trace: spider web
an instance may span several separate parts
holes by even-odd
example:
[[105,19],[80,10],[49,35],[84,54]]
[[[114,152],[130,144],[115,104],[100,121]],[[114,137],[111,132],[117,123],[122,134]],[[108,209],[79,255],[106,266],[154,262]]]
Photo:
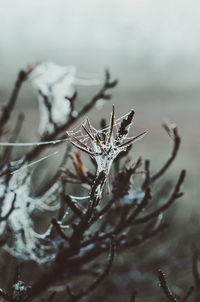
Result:
[[[72,129],[66,132],[67,137],[63,139],[59,139],[55,140],[39,142],[15,143],[5,142],[0,142],[0,146],[10,146],[17,147],[38,146],[47,145],[54,146],[61,143],[70,143],[72,139],[72,137],[78,139],[83,143],[86,144],[90,144],[90,139],[88,135],[82,126],[87,127],[88,121],[87,117],[80,123]],[[13,174],[18,173],[26,169],[34,166],[43,161],[53,157],[59,154],[66,147],[64,147],[51,153],[31,162],[25,164],[25,165],[18,169],[12,172],[11,172],[7,174]],[[105,126],[105,127],[101,129],[97,129],[93,126],[90,123],[90,126],[93,132],[97,135],[105,135],[107,139],[107,137],[110,126],[109,124]],[[117,132],[120,124],[121,124],[122,120],[126,118],[129,114],[130,113],[128,113],[115,120],[114,125],[115,132]]]

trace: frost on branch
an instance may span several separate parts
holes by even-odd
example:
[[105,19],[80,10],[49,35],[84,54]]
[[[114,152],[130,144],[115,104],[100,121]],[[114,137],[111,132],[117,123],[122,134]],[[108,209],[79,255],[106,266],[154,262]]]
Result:
[[61,66],[56,64],[52,62],[45,62],[35,66],[29,74],[28,79],[32,82],[34,87],[37,89],[39,97],[40,123],[39,127],[39,131],[41,135],[53,133],[56,129],[56,127],[65,124],[71,112],[74,116],[76,113],[73,109],[73,102],[76,95],[75,85],[95,85],[99,82],[94,78],[84,79],[78,79],[76,68],[73,66]]
[[[135,259],[139,265],[142,257],[149,259],[149,254],[155,254],[152,266],[155,272],[157,249],[152,252],[152,243],[145,248],[141,247],[138,260],[134,249],[164,231],[171,226],[168,216],[163,215],[182,194],[181,189],[185,176],[185,170],[181,172],[173,187],[163,190],[163,183],[159,185],[158,181],[165,173],[176,157],[180,143],[180,138],[175,124],[164,123],[164,128],[173,140],[173,148],[169,158],[157,172],[152,173],[149,160],[145,160],[143,170],[137,171],[143,164],[141,157],[135,161],[125,159],[133,143],[144,136],[145,132],[133,137],[129,137],[129,130],[133,123],[134,114],[133,110],[118,119],[115,118],[115,109],[113,105],[109,125],[101,123],[101,130],[94,128],[87,118],[80,126],[73,128],[73,124],[95,106],[100,99],[108,100],[112,97],[108,91],[116,86],[117,81],[111,81],[109,71],[106,72],[104,84],[100,88],[74,117],[72,108],[74,95],[74,85],[78,83],[74,70],[60,67],[47,62],[25,72],[20,72],[12,93],[11,98],[0,117],[0,132],[2,136],[15,104],[20,88],[25,80],[30,79],[34,82],[39,92],[40,100],[46,107],[46,115],[42,125],[40,142],[20,144],[18,137],[22,124],[10,139],[10,143],[4,142],[0,143],[1,148],[5,148],[0,155],[0,247],[3,251],[1,264],[7,272],[7,260],[13,259],[17,266],[23,265],[22,274],[15,279],[10,276],[9,284],[3,283],[0,277],[0,287],[5,287],[5,291],[0,289],[0,297],[9,301],[47,301],[51,302],[64,301],[79,301],[100,286],[111,270],[120,253],[123,258],[123,251],[132,248],[129,259],[128,253],[118,264],[125,262],[130,266],[130,258],[135,268]],[[56,147],[58,142],[67,144],[70,140],[80,151],[70,155],[66,152],[60,166],[51,179],[48,174],[39,195],[35,194],[31,171],[35,164],[53,157],[59,150],[42,157],[41,152],[47,147]],[[33,146],[24,156],[13,161],[12,148],[19,146]],[[129,280],[128,272],[123,276],[119,275],[120,281],[118,288],[114,287],[124,295],[124,291],[121,280]],[[85,163],[81,155],[82,150],[91,159],[94,165],[90,170],[90,160]],[[111,181],[109,194],[102,194],[107,180]],[[127,297],[122,297],[123,301],[131,297],[131,301],[135,299],[135,294],[131,294],[126,286]],[[108,251],[110,249],[107,264],[103,269],[102,261]],[[68,156],[71,160],[73,167],[63,167]],[[107,279],[109,284],[113,282],[114,278]],[[142,173],[134,183],[137,173]],[[112,297],[106,297],[109,301],[113,301]],[[196,260],[194,266],[196,271],[197,265]],[[38,174],[37,182],[41,182]],[[68,294],[66,298],[66,286]]]
[[[14,210],[11,212],[6,221],[2,221],[0,225],[0,236],[8,232],[11,238],[4,247],[4,249],[14,256],[23,260],[33,260],[39,263],[44,263],[51,260],[54,247],[52,243],[54,243],[48,239],[52,228],[50,226],[44,234],[39,234],[34,231],[34,224],[32,218],[34,211],[56,211],[60,208],[58,196],[59,198],[60,187],[58,183],[56,183],[42,196],[38,197],[34,197],[31,192],[32,183],[31,176],[27,167],[15,173],[9,177],[9,181],[7,181],[7,175],[1,177],[0,185],[1,217],[8,213],[15,196]],[[41,244],[42,242],[47,244]]]
[[73,145],[84,152],[90,155],[91,158],[96,162],[97,166],[96,177],[95,182],[98,184],[95,188],[95,192],[93,192],[98,198],[96,199],[100,199],[101,197],[104,184],[108,176],[113,162],[117,157],[121,153],[125,151],[131,145],[136,141],[142,138],[147,132],[143,132],[136,136],[132,137],[128,137],[129,130],[133,122],[134,112],[133,110],[124,117],[120,123],[118,120],[115,123],[115,108],[113,104],[110,120],[110,125],[101,131],[97,130],[91,125],[89,119],[81,126],[84,133],[83,137],[77,136],[72,133],[68,132],[68,135],[71,136]]

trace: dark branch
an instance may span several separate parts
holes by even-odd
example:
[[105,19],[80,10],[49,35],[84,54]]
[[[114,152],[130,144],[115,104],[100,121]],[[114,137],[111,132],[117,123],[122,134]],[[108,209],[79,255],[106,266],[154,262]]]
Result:
[[194,290],[194,286],[191,286],[188,290],[186,294],[182,300],[182,302],[186,302],[193,292]]
[[195,287],[198,289],[200,286],[200,275],[198,269],[199,252],[198,250],[197,250],[196,249],[193,255],[192,262],[192,268],[193,276],[195,284]]
[[181,172],[177,183],[171,196],[167,202],[162,206],[156,210],[149,214],[145,216],[134,221],[134,224],[144,223],[148,221],[153,218],[157,217],[160,213],[162,213],[168,209],[176,199],[182,196],[184,194],[179,192],[181,186],[185,178],[186,172],[185,170],[181,170],[183,171]]
[[[70,116],[68,120],[65,124],[61,126],[57,126],[55,132],[51,134],[47,134],[41,138],[41,141],[46,141],[55,139],[58,135],[62,134],[62,132],[67,130],[73,123],[83,116],[91,109],[94,107],[98,100],[103,99],[107,100],[111,98],[111,95],[107,94],[106,93],[108,89],[114,88],[117,84],[117,80],[113,81],[110,81],[110,74],[107,70],[106,73],[105,81],[102,88],[99,91],[91,100],[87,105],[83,107],[81,111],[78,113],[77,117]],[[30,160],[37,156],[46,146],[45,145],[41,145],[36,147],[28,153],[27,154],[27,160]],[[61,139],[66,138],[66,133],[59,138]]]
[[172,130],[173,132],[173,139],[174,143],[172,152],[170,157],[160,170],[150,178],[151,182],[153,182],[162,176],[165,172],[170,166],[176,157],[177,154],[179,149],[181,140],[179,135],[178,134],[177,130],[176,128]]
[[9,295],[3,292],[1,288],[0,291],[0,297],[4,298],[7,302],[8,301],[15,302],[17,300],[15,300]]
[[5,216],[1,217],[0,218],[0,222],[7,220],[10,215],[14,210],[15,208],[16,194],[15,192],[11,207],[7,214]]
[[[21,114],[19,114],[12,136],[9,141],[9,143],[13,143],[16,142],[18,136],[20,132],[24,121],[25,116],[22,112]],[[4,151],[2,157],[2,161],[6,162],[7,161],[10,159],[11,153],[13,147],[10,146],[4,149],[6,150]]]
[[7,105],[3,107],[2,112],[0,119],[0,135],[2,130],[2,129],[5,124],[6,124],[10,117],[12,111],[15,105],[19,92],[23,82],[26,80],[27,73],[23,70],[19,72],[18,77],[13,90],[10,98]]
[[112,236],[111,238],[110,249],[110,253],[107,265],[103,272],[91,285],[84,289],[78,294],[76,294],[76,295],[72,293],[70,288],[71,287],[67,286],[67,291],[72,300],[69,301],[77,301],[81,299],[83,297],[87,295],[92,291],[98,287],[101,282],[102,284],[102,282],[109,273],[111,269],[113,262],[114,258],[115,248],[114,238]]
[[63,232],[60,227],[58,223],[54,217],[52,220],[52,223],[54,227],[57,232],[65,241],[69,242],[70,240]]
[[169,301],[174,302],[178,302],[177,298],[174,295],[171,291],[169,287],[168,286],[164,273],[159,269],[158,272],[158,277],[160,285],[165,295],[168,299]]
[[70,196],[66,196],[65,201],[66,203],[74,213],[76,215],[80,218],[82,219],[83,218],[83,214],[82,212],[75,204],[72,200]]
[[53,292],[53,294],[52,292],[48,298],[47,302],[53,302],[56,294],[56,292]]

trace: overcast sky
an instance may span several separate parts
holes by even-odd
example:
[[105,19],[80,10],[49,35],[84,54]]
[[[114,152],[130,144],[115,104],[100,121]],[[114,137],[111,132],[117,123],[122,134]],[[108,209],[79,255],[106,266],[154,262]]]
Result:
[[72,1],[64,0],[0,0],[0,65],[4,75],[1,82],[5,83],[9,79],[15,76],[17,70],[28,63],[49,59],[53,60],[59,63],[74,64],[86,69],[98,70],[108,64],[115,69],[122,70],[126,59],[128,63],[123,72],[131,72],[130,61],[135,68],[138,63],[140,68],[142,63],[146,62],[143,67],[161,71],[170,69],[173,64],[176,72],[180,71],[180,76],[191,84],[195,78],[195,85],[199,74],[200,42],[200,5],[198,0],[88,0],[76,0]]

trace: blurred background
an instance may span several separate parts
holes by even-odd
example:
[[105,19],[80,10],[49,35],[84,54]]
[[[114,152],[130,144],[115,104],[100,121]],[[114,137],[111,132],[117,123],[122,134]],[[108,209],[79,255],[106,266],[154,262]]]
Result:
[[[184,204],[188,210],[183,213],[190,213],[194,205],[198,205],[198,193],[200,142],[199,130],[200,98],[200,6],[198,0],[170,0],[166,1],[158,0],[108,0],[94,0],[77,1],[58,0],[44,1],[34,0],[6,1],[0,0],[0,64],[1,70],[0,93],[0,101],[2,105],[8,98],[19,70],[30,64],[49,60],[62,65],[75,65],[79,71],[97,73],[102,80],[104,68],[109,67],[112,75],[120,80],[118,87],[114,91],[114,97],[112,102],[116,104],[117,112],[119,116],[134,108],[136,112],[136,132],[148,129],[148,134],[143,141],[135,146],[135,157],[139,154],[146,158],[156,160],[155,165],[163,162],[170,151],[171,141],[164,132],[161,125],[163,118],[167,117],[178,124],[182,140],[181,150],[174,167],[168,172],[177,175],[182,166],[188,170],[187,184],[188,188]],[[38,106],[35,94],[28,83],[22,90],[17,106],[17,111],[26,111],[26,132],[33,133],[37,137]],[[81,88],[83,97],[80,101],[80,105],[88,100],[98,87]],[[97,108],[89,114],[90,118],[96,121],[100,114]],[[105,116],[110,111],[111,103],[106,103],[102,110]],[[195,211],[200,207],[195,206]]]
[[[135,145],[131,156],[136,159],[138,155],[152,160],[151,167],[153,171],[165,161],[171,150],[172,142],[160,125],[165,117],[177,123],[182,140],[181,149],[175,162],[168,172],[168,179],[177,179],[179,172],[184,167],[187,171],[187,179],[184,187],[185,195],[183,199],[177,201],[175,217],[179,217],[180,225],[184,229],[195,213],[197,220],[200,213],[199,198],[200,191],[199,186],[200,171],[199,167],[200,149],[199,121],[200,105],[200,5],[198,0],[87,0],[82,1],[54,0],[30,0],[6,1],[0,0],[0,66],[1,70],[0,85],[0,106],[7,102],[19,70],[30,64],[49,60],[61,65],[75,65],[78,71],[98,74],[102,80],[105,68],[109,68],[113,77],[119,79],[119,85],[112,91],[113,99],[101,108],[95,108],[88,115],[95,124],[104,116],[108,119],[112,103],[116,104],[116,115],[121,116],[132,108],[136,111],[135,124],[135,133],[148,130],[146,137]],[[39,118],[37,96],[28,82],[23,87],[18,100],[16,112],[25,111],[26,117],[23,132],[23,141],[36,141],[38,137],[37,128]],[[99,87],[81,87],[77,105],[77,109],[87,102]],[[13,124],[16,119],[16,113],[13,118]]]
[[[75,65],[79,71],[97,73],[102,78],[104,70],[108,66],[112,75],[120,80],[118,87],[114,91],[114,97],[112,102],[116,104],[118,115],[122,115],[132,108],[136,110],[136,131],[148,129],[149,133],[143,141],[135,146],[135,154],[140,154],[145,157],[156,159],[156,163],[163,162],[170,150],[171,141],[164,132],[161,126],[162,119],[166,117],[178,124],[182,140],[181,152],[171,173],[177,173],[181,166],[188,170],[188,179],[191,195],[187,197],[186,206],[191,209],[191,204],[198,204],[197,181],[199,174],[200,139],[199,132],[200,96],[200,6],[198,0],[170,0],[166,1],[158,0],[108,0],[94,0],[77,1],[58,0],[44,1],[34,0],[6,1],[0,0],[0,65],[1,69],[0,92],[0,101],[2,105],[8,98],[19,70],[30,64],[49,60],[62,65]],[[28,83],[21,93],[17,106],[18,111],[26,110],[26,129],[37,131],[38,108],[36,96]],[[83,103],[99,88],[84,88],[82,94],[86,98],[79,101]],[[95,109],[90,114],[90,118],[94,119],[101,114]],[[107,103],[102,110],[106,113],[110,111],[111,103]]]

